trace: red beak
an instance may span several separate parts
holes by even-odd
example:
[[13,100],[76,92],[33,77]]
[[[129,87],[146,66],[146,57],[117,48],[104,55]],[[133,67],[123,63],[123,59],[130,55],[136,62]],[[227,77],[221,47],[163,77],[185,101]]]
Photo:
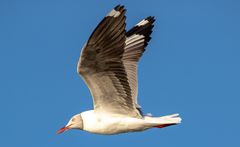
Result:
[[58,134],[60,134],[70,129],[70,127],[69,126],[65,126],[63,127],[56,132]]

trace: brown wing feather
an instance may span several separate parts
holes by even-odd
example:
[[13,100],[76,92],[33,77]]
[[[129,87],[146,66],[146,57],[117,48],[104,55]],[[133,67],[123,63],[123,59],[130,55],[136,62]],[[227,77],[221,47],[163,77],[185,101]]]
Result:
[[94,109],[100,111],[104,111],[108,112],[128,115],[136,117],[141,117],[135,106],[135,103],[132,98],[131,90],[127,76],[127,74],[124,66],[122,60],[126,38],[125,33],[125,10],[123,6],[117,6],[110,12],[108,16],[103,19],[94,31],[90,37],[87,43],[83,49],[79,60],[78,67],[78,71],[81,75],[88,86],[90,90],[94,100]]
[[153,24],[155,20],[154,17],[149,16],[140,22],[146,22],[145,24],[141,25],[138,24],[129,30],[126,34],[127,38],[126,40],[126,44],[123,56],[124,65],[126,69],[131,90],[132,97],[134,101],[137,108],[141,108],[140,107],[138,104],[137,98],[138,92],[137,71],[137,64],[143,53],[144,52],[147,45],[151,38],[150,36],[152,32]]

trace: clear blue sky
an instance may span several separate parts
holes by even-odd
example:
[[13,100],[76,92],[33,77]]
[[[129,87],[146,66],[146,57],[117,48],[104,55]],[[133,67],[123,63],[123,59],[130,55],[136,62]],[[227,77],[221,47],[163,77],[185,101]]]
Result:
[[[0,0],[0,7],[0,111],[0,139],[0,147],[54,147],[99,146],[110,146],[119,147],[132,145],[140,147],[147,146],[178,147],[223,147],[230,146],[235,147],[240,146],[239,138],[240,126],[239,108],[240,96],[240,1],[234,0],[166,0],[126,1],[89,0],[84,2],[77,0]],[[129,28],[145,17],[151,15],[156,16],[156,22],[151,41],[139,65],[139,99],[145,113],[150,112],[156,116],[166,115],[179,112],[183,119],[182,124],[164,129],[154,129],[139,133],[124,134],[111,136],[97,135],[75,130],[59,135],[55,134],[56,130],[63,126],[72,115],[85,110],[92,109],[92,100],[88,89],[76,72],[76,66],[81,48],[99,21],[117,4],[124,4],[127,9],[127,28]]]

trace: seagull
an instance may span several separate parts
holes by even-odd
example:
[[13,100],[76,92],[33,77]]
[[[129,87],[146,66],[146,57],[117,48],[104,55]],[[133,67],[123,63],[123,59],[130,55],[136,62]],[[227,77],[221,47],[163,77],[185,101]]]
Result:
[[179,124],[182,121],[178,114],[168,115],[160,117],[155,117],[148,115],[143,115],[141,108],[137,100],[138,91],[137,70],[137,66],[138,62],[150,40],[154,21],[155,21],[154,17],[150,16],[142,20],[128,31],[125,30],[126,10],[123,5],[118,5],[107,14],[94,30],[86,44],[83,46],[77,67],[77,71],[80,75],[90,90],[93,100],[94,109],[82,112],[73,116],[66,125],[57,131],[58,134],[71,129],[77,129],[96,134],[102,134],[107,135],[143,131],[152,128],[162,128],[173,125]]

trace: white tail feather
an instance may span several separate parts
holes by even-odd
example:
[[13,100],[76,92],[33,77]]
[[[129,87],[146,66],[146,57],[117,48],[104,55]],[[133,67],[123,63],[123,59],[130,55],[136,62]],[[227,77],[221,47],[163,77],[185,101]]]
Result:
[[181,119],[182,120],[179,116],[179,114],[171,114],[173,115],[169,115],[160,117],[153,117],[145,116],[144,118],[147,122],[152,124],[155,125],[170,124],[177,124],[181,123]]

